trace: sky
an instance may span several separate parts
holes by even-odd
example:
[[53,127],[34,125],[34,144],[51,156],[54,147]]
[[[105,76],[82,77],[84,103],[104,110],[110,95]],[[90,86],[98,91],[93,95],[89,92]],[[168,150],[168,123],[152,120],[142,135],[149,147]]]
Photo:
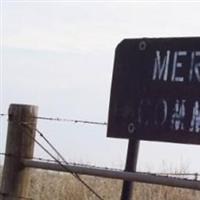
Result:
[[[130,2],[110,1],[77,1],[73,2],[67,1],[17,1],[1,0],[1,7],[1,113],[7,113],[8,108],[11,103],[37,105],[39,109],[39,116],[107,122],[115,47],[125,38],[198,36],[200,32],[199,17],[200,3],[193,1],[188,2],[174,1],[134,1]],[[106,126],[38,120],[38,128],[55,146],[69,162],[81,163],[114,168],[124,168],[127,148],[127,140],[106,138]],[[200,154],[200,147],[196,145],[188,145],[140,141],[138,164],[138,171],[157,171],[186,170],[192,172],[200,172],[198,155]],[[1,117],[0,152],[4,152],[6,139],[7,123],[7,117]],[[34,156],[39,157],[49,158],[36,144]],[[36,138],[45,145],[41,138]],[[4,162],[2,156],[0,162]]]

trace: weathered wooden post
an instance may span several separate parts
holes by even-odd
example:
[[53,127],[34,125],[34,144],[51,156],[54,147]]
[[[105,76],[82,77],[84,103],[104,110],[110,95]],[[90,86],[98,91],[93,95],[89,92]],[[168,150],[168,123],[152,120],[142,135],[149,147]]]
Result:
[[21,162],[23,158],[32,158],[34,150],[34,140],[30,137],[35,137],[35,131],[37,118],[38,106],[29,105],[11,104],[8,112],[9,116],[8,125],[7,138],[6,149],[6,153],[3,170],[1,188],[1,194],[2,192],[1,199],[6,200],[16,199],[21,196],[26,196],[26,189],[28,180],[24,172],[24,168]]

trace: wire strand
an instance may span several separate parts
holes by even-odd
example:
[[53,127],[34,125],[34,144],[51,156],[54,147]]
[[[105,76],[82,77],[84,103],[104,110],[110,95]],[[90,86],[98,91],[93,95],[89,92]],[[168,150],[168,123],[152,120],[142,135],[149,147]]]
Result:
[[64,158],[57,150],[48,140],[41,131],[40,131],[36,128],[35,127],[35,131],[39,133],[40,137],[42,137],[45,141],[55,152],[67,165],[68,163]]
[[[188,173],[190,172],[186,173],[169,172],[160,172],[154,173],[146,171],[139,171],[138,173],[153,175],[157,175],[170,176],[198,176],[199,178],[200,174],[200,173],[194,172]],[[93,165],[83,164],[71,162],[67,162],[67,164],[75,165],[80,166],[86,166],[92,168],[99,169],[97,168],[103,169],[117,171],[122,171],[122,169],[112,168],[104,167],[100,167]],[[56,161],[52,159],[43,158],[39,157],[22,157],[25,159],[29,159],[41,161],[55,163]],[[4,156],[13,156],[13,155],[5,153],[0,153],[0,157],[1,155]]]
[[[80,182],[92,193],[99,199],[102,200],[104,200],[100,195],[96,193],[97,192],[93,190],[85,181],[81,179],[79,175],[76,173],[72,172],[65,166],[51,153],[39,142],[30,134],[27,134],[46,152],[46,153],[55,160],[58,164],[69,172]],[[68,164],[66,160],[64,158],[56,149],[47,139],[41,132],[36,129],[34,130],[40,134],[40,135],[50,146],[57,154],[63,161],[64,163]],[[21,123],[20,125],[23,127],[24,125],[30,132],[30,127],[26,124]]]
[[[62,118],[56,117],[52,117],[36,116],[38,117],[33,117],[33,118],[41,120],[53,121],[66,122],[79,123],[88,124],[97,125],[101,125],[106,126],[107,124],[107,122],[101,122],[86,120],[74,119]],[[0,113],[0,115],[1,117],[8,116],[8,114],[2,113]],[[24,123],[26,123],[25,121]]]
[[67,122],[80,123],[90,124],[97,125],[108,125],[106,124],[108,123],[104,122],[90,121],[86,120],[70,119],[64,118],[60,118],[56,117],[58,118],[49,117],[45,117],[39,116],[40,117],[36,117],[34,118],[42,120],[57,121]]
[[[107,122],[103,122],[93,121],[87,120],[73,119],[65,118],[55,117],[51,117],[37,116],[38,117],[33,117],[33,118],[41,120],[53,121],[66,122],[80,123],[89,124],[98,125],[102,125],[106,126],[107,124]],[[8,114],[2,113],[0,113],[0,115],[1,117],[8,116]]]
[[8,116],[8,114],[0,113],[0,115],[1,117]]

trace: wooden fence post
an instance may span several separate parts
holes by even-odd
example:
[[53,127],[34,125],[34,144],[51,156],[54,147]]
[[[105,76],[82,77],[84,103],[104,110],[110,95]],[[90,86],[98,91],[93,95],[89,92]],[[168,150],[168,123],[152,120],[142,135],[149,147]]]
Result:
[[27,178],[24,172],[22,162],[23,157],[32,159],[34,150],[34,141],[31,137],[35,138],[35,130],[36,126],[37,118],[38,107],[31,105],[11,104],[8,112],[9,116],[8,125],[7,137],[6,148],[6,153],[3,170],[1,188],[1,200],[9,200],[16,199],[19,197],[25,196],[27,183]]

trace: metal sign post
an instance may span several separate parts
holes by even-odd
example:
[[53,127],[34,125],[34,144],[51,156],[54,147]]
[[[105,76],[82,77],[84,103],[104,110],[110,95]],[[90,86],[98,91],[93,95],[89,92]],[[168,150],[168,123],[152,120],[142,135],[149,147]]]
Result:
[[[139,141],[134,139],[133,137],[129,139],[128,146],[126,162],[125,171],[130,172],[135,172],[136,170],[137,162],[139,147]],[[133,195],[133,182],[128,181],[124,181],[123,184],[122,192],[121,196],[121,200],[131,200]]]
[[[180,143],[185,144],[193,144],[200,145],[200,53],[200,37],[191,37],[189,38],[154,38],[126,39],[119,43],[115,52],[115,56],[109,108],[108,126],[107,131],[107,137],[118,138],[125,138],[129,139],[127,158],[125,170],[133,173],[136,169],[139,140]],[[132,189],[133,183],[129,182],[124,182],[121,200],[130,200],[132,195]]]

